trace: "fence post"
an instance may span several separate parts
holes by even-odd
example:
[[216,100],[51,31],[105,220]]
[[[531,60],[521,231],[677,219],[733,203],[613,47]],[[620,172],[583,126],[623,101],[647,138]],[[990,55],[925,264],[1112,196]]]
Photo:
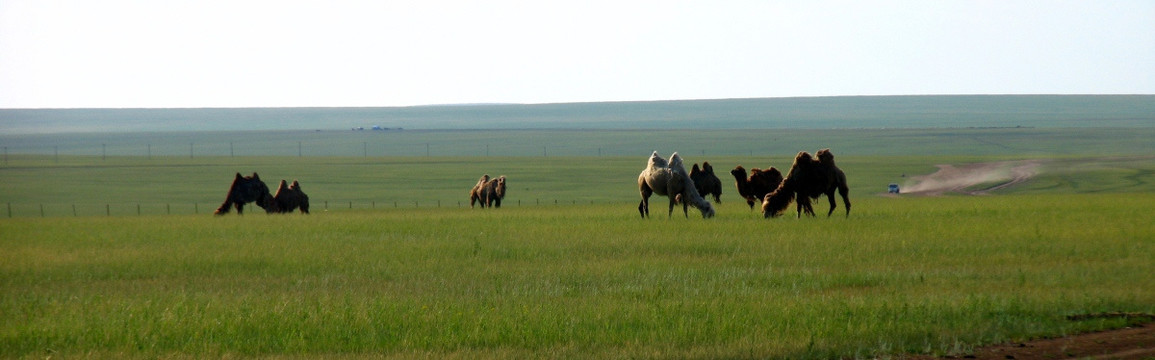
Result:
[[45,217],[44,209],[44,205],[42,204],[40,204],[40,213],[41,217]]
[[199,214],[199,204],[194,202],[194,214]]
[[138,216],[141,215],[141,205],[139,204],[137,204],[137,214]]
[[9,218],[12,218],[11,202],[7,203],[7,213]]
[[106,204],[106,216],[110,216],[110,205],[108,204]]
[[166,214],[171,214],[171,208],[170,204],[166,203]]
[[349,209],[352,209],[353,208],[353,204],[352,206],[353,202],[351,201],[349,201]]
[[72,204],[72,210],[74,217],[77,216],[77,213],[75,204]]

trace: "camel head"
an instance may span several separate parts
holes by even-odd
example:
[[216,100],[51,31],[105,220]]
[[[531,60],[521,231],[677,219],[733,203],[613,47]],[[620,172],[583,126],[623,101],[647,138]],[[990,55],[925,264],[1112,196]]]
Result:
[[730,172],[736,179],[741,181],[744,182],[747,180],[747,173],[746,169],[739,165],[730,171]]
[[710,206],[708,202],[706,202],[706,206],[699,208],[699,209],[702,214],[703,218],[710,218],[714,217],[716,213],[712,205],[711,204]]
[[820,150],[815,154],[819,161],[820,162],[825,165],[834,165],[834,157],[828,148]]

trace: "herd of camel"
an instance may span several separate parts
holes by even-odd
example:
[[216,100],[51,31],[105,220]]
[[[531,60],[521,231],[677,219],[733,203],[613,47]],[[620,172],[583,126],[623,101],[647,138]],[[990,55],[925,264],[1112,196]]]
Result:
[[[827,217],[836,209],[835,191],[841,195],[848,217],[851,205],[848,196],[849,190],[844,172],[835,165],[833,155],[829,149],[822,149],[812,155],[804,151],[797,154],[791,167],[784,177],[774,166],[764,170],[751,169],[750,174],[740,165],[731,171],[739,194],[753,210],[755,202],[760,202],[763,216],[767,218],[781,215],[789,206],[791,202],[797,202],[798,218],[804,214],[815,216],[810,200],[826,195],[830,205]],[[721,182],[714,174],[712,166],[705,161],[700,168],[695,162],[690,172],[686,172],[681,158],[675,151],[668,161],[655,152],[651,154],[646,167],[638,177],[639,191],[642,199],[638,206],[639,213],[644,218],[649,215],[649,197],[654,194],[670,197],[668,216],[672,216],[674,206],[681,202],[684,214],[688,217],[688,206],[695,206],[705,219],[715,215],[713,207],[702,195],[712,195],[715,202],[720,202]]]
[[[731,171],[739,194],[753,210],[755,202],[760,202],[763,216],[768,218],[781,215],[795,201],[799,218],[803,213],[815,216],[810,200],[826,195],[830,205],[827,217],[836,209],[835,191],[841,195],[848,215],[850,210],[849,191],[844,172],[835,165],[833,154],[826,148],[812,155],[804,151],[797,154],[791,167],[784,177],[775,167],[763,170],[753,168],[749,173],[740,165]],[[715,202],[720,202],[721,182],[714,174],[712,165],[705,161],[700,168],[696,162],[690,172],[686,171],[681,158],[675,151],[667,161],[654,151],[648,159],[646,168],[639,174],[638,185],[642,200],[637,207],[642,218],[649,216],[649,199],[651,195],[667,196],[670,200],[668,216],[672,216],[674,206],[681,202],[684,215],[688,217],[688,207],[693,206],[699,210],[704,218],[714,217],[715,209],[702,195],[712,195]],[[233,206],[242,215],[245,203],[254,202],[268,213],[289,213],[299,209],[302,213],[309,214],[309,199],[295,179],[290,185],[282,179],[275,194],[270,194],[269,189],[256,173],[246,177],[237,172],[224,203],[213,213],[217,215],[227,214]],[[470,206],[500,207],[506,192],[506,179],[504,175],[494,178],[487,174],[482,176],[470,191]]]

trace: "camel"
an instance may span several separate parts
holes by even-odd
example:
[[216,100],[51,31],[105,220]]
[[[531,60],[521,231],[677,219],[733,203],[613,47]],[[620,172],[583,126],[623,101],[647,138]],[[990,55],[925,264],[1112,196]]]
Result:
[[702,213],[703,218],[709,218],[714,216],[715,212],[711,204],[698,193],[693,181],[685,170],[681,157],[675,151],[668,162],[661,158],[655,150],[648,160],[647,167],[639,174],[638,183],[641,199],[638,209],[643,219],[649,215],[649,197],[654,194],[670,197],[668,217],[672,217],[673,208],[676,202],[682,202],[684,215],[688,218],[688,205],[691,204]]
[[715,174],[712,167],[709,162],[703,162],[700,170],[698,163],[694,163],[689,175],[695,184],[696,188],[700,195],[704,196],[708,195],[712,195],[715,203],[720,203],[720,196],[722,192],[721,182]]
[[797,217],[801,217],[804,210],[811,216],[815,215],[810,205],[810,198],[816,199],[825,194],[829,200],[830,208],[827,215],[831,216],[836,207],[836,202],[834,196],[835,190],[839,192],[846,208],[846,216],[849,216],[851,204],[848,197],[849,190],[844,172],[835,165],[833,155],[828,149],[822,149],[816,153],[817,159],[813,158],[810,154],[804,151],[798,153],[792,166],[785,179],[775,191],[765,196],[762,204],[763,214],[766,218],[778,216],[788,207],[791,201],[797,199]]
[[496,178],[492,179],[485,183],[481,190],[481,195],[480,199],[482,208],[489,207],[493,207],[500,208],[502,199],[503,199],[506,193],[506,177],[503,175]]
[[[471,189],[470,194],[470,203],[471,209],[481,199],[482,195],[482,190],[486,183],[489,181],[490,177],[488,174],[484,174],[478,181],[475,186]],[[485,206],[484,201],[481,206],[483,207]]]
[[260,180],[258,174],[254,172],[251,176],[245,177],[238,172],[236,175],[224,202],[219,208],[214,211],[214,215],[222,215],[226,214],[230,211],[230,207],[235,207],[238,214],[243,214],[243,205],[249,202],[254,202],[260,207],[266,210],[266,212],[272,212],[274,206],[272,202],[273,198],[264,182]]
[[286,181],[282,179],[276,192],[273,196],[273,206],[274,210],[269,212],[290,213],[299,208],[302,214],[309,214],[309,204],[308,197],[301,189],[298,181],[294,180],[291,185],[286,185]]
[[763,197],[777,188],[782,181],[783,177],[780,171],[773,167],[763,170],[756,168],[751,169],[749,178],[745,169],[739,165],[730,172],[735,178],[735,184],[740,196],[744,198],[752,211],[756,202],[760,203]]

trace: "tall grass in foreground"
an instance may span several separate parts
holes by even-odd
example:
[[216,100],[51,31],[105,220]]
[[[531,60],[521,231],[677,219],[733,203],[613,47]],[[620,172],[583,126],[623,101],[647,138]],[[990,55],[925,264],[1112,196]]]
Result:
[[1155,194],[1119,194],[857,199],[850,218],[764,219],[736,201],[721,204],[718,218],[638,219],[632,207],[592,205],[495,209],[419,209],[240,217],[170,216],[0,219],[0,357],[38,357],[52,355],[117,357],[206,356],[363,356],[665,358],[808,358],[869,357],[908,353],[960,353],[978,344],[1123,326],[1122,320],[1067,321],[1064,315],[1106,311],[1155,312],[1155,227],[1146,216]]

